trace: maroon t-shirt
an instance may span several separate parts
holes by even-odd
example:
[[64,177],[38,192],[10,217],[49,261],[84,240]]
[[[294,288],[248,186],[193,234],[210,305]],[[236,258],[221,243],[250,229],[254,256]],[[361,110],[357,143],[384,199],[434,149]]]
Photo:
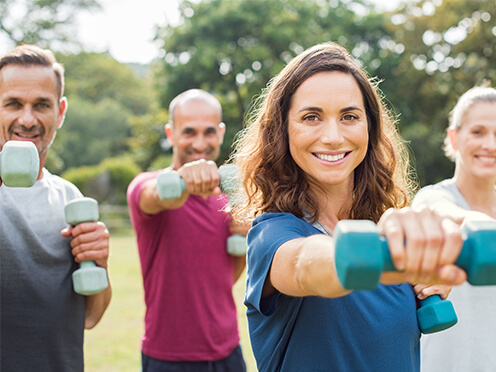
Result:
[[142,340],[142,351],[147,355],[157,359],[173,361],[194,361],[217,360],[227,357],[239,343],[236,308],[232,294],[234,267],[234,258],[226,252],[226,239],[230,236],[229,225],[229,215],[222,210],[227,202],[227,195],[212,196],[207,199],[192,194],[181,208],[164,211],[152,216],[144,214],[139,207],[139,198],[144,184],[160,172],[156,171],[139,174],[130,184],[128,190],[128,202],[131,220],[136,233],[144,285],[146,310],[145,319],[145,330]]

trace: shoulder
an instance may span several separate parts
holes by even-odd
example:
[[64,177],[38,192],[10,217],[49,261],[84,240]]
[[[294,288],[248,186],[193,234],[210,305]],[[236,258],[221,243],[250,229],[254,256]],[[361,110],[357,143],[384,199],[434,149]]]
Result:
[[83,195],[77,186],[65,179],[57,175],[52,174],[48,170],[44,169],[44,179],[47,183],[51,189],[55,189],[62,192],[68,196],[68,200],[80,197],[84,196]]
[[294,239],[321,233],[319,230],[304,220],[297,217],[289,213],[265,213],[254,220],[248,235],[248,242],[254,245],[260,245],[266,247],[269,245],[275,249],[287,241]]
[[457,192],[457,187],[453,179],[447,179],[435,184],[426,186],[420,189],[415,196],[412,205],[426,205],[437,201],[449,199],[450,200],[454,198]]
[[271,225],[275,224],[286,225],[286,224],[302,226],[312,226],[302,219],[297,217],[290,213],[265,213],[259,216],[254,219],[252,226],[253,227],[257,225]]

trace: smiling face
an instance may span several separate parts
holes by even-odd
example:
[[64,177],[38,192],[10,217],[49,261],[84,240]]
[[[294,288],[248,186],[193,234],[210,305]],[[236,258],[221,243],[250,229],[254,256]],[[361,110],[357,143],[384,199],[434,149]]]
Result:
[[169,140],[174,149],[172,168],[177,169],[183,165],[190,162],[202,159],[215,161],[219,156],[225,130],[225,126],[221,121],[221,109],[204,99],[192,98],[178,105],[174,110],[174,116],[173,125],[166,126],[166,133]]
[[57,82],[53,69],[49,67],[33,66],[6,65],[0,72],[0,149],[8,140],[31,141],[36,145],[40,158],[40,166],[43,167],[46,159],[48,149],[55,138],[56,131],[63,123],[66,106],[65,100],[58,101]]
[[458,130],[454,129],[450,129],[448,133],[450,137],[453,148],[456,152],[456,161],[457,167],[465,173],[468,173],[478,178],[496,178],[496,102],[477,102],[468,109],[463,116],[461,122],[461,126]]
[[362,94],[358,84],[351,75],[336,71],[328,71],[315,74],[302,83],[293,95],[288,115],[288,129],[290,153],[295,162],[307,175],[312,182],[325,189],[339,187],[344,187],[348,190],[353,190],[353,175],[356,168],[363,160],[367,152],[369,135],[367,117]]

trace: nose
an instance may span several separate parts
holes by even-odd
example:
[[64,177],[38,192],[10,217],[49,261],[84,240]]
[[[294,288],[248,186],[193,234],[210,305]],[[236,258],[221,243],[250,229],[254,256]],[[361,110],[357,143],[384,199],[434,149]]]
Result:
[[344,139],[343,138],[340,127],[338,122],[334,120],[327,120],[323,125],[322,131],[321,138],[322,143],[332,145],[337,145],[342,143]]
[[495,151],[496,151],[496,133],[490,133],[485,139],[483,145],[484,148],[488,150]]
[[36,124],[36,120],[31,106],[25,106],[21,112],[18,121],[19,124],[29,128]]
[[208,144],[203,135],[199,134],[200,135],[196,135],[193,141],[192,146],[197,152],[202,152],[207,148]]

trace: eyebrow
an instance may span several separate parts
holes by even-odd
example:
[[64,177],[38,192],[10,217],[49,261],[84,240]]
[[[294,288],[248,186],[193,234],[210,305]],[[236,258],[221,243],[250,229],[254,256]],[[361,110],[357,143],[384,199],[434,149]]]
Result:
[[[308,107],[304,107],[299,110],[298,112],[311,111],[321,112],[325,111],[320,107],[317,107],[309,106]],[[357,110],[362,112],[363,111],[360,107],[356,106],[350,106],[343,108],[339,111],[341,112],[352,111]]]
[[[10,96],[6,98],[5,101],[10,102],[14,102],[14,101],[18,102],[22,102],[23,101],[22,97],[14,96]],[[35,102],[48,103],[52,103],[53,101],[52,99],[44,97],[37,97],[35,100]]]

